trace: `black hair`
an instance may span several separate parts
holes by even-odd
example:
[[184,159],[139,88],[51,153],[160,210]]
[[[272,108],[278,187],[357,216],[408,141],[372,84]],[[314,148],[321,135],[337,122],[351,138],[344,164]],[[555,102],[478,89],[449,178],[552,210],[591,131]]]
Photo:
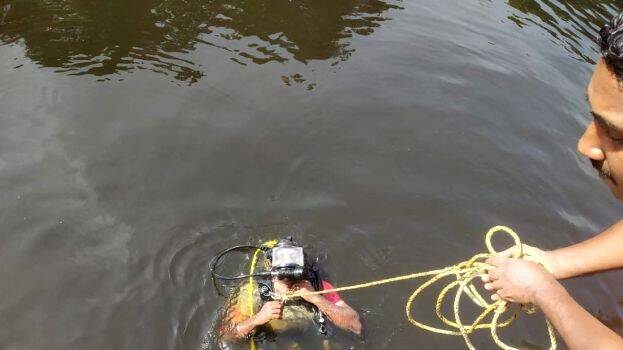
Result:
[[600,31],[600,38],[599,42],[601,49],[602,56],[608,66],[617,77],[619,81],[623,81],[623,12],[616,16],[607,24],[602,27]]

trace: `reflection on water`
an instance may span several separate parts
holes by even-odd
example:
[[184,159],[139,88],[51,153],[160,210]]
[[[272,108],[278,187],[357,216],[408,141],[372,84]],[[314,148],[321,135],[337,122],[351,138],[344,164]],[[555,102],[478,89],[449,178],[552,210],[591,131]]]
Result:
[[200,44],[229,53],[231,60],[243,65],[294,60],[305,63],[311,60],[347,60],[352,51],[347,40],[355,34],[368,35],[386,19],[383,14],[386,10],[400,7],[381,0],[314,0],[224,1],[142,0],[132,1],[116,0],[108,1],[86,0],[32,0],[8,2],[3,8],[0,41],[5,44],[21,40],[27,48],[27,56],[46,67],[58,67],[61,72],[77,75],[89,74],[103,77],[114,73],[143,69],[174,76],[177,80],[193,83],[202,77],[209,68],[202,67],[184,55]]
[[507,17],[522,28],[531,24],[540,27],[550,35],[555,42],[559,43],[575,58],[594,63],[590,56],[594,56],[595,47],[586,42],[583,38],[594,38],[600,27],[609,20],[623,7],[623,0],[605,0],[601,1],[591,0],[578,0],[561,2],[546,0],[507,0],[510,6],[517,10]]
[[[294,60],[304,63],[314,60],[330,60],[331,65],[348,59],[354,50],[347,39],[355,35],[369,35],[384,21],[389,19],[387,12],[391,9],[400,9],[400,2],[387,0],[283,0],[230,2],[226,0],[209,1],[157,0],[122,1],[72,0],[31,0],[27,1],[9,1],[0,8],[0,43],[5,44],[20,41],[27,49],[27,56],[41,65],[74,75],[94,75],[104,79],[111,74],[146,69],[192,84],[209,72],[209,67],[204,67],[186,55],[200,44],[223,52],[231,61],[244,65]],[[507,17],[522,29],[535,24],[550,35],[552,40],[564,46],[573,57],[589,62],[595,49],[581,39],[592,36],[623,4],[623,0],[582,0],[566,2],[543,0],[507,0],[508,5],[515,9]],[[297,74],[281,78],[287,86],[304,79]]]

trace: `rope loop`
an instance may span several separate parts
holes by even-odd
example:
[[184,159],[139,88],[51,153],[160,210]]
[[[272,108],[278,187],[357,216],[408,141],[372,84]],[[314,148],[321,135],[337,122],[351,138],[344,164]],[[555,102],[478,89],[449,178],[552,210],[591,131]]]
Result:
[[485,235],[485,242],[490,255],[493,256],[498,256],[499,254],[494,248],[492,242],[492,237],[497,233],[503,232],[509,235],[513,239],[514,243],[514,247],[518,248],[514,252],[513,258],[522,258],[524,255],[523,249],[523,245],[517,233],[511,229],[507,227],[503,226],[495,226],[488,231]]

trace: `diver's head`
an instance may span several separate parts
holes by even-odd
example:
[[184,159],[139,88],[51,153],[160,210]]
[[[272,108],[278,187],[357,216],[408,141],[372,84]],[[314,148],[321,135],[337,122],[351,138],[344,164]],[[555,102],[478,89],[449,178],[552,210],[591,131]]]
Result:
[[600,44],[602,57],[596,67],[588,88],[588,98],[594,119],[588,126],[578,143],[578,151],[588,157],[600,176],[619,200],[623,200],[623,12],[600,30]]
[[302,246],[301,246],[290,237],[286,237],[278,242],[272,249],[270,256],[271,264],[271,271],[275,277],[288,283],[296,282],[306,278],[307,272],[305,254]]

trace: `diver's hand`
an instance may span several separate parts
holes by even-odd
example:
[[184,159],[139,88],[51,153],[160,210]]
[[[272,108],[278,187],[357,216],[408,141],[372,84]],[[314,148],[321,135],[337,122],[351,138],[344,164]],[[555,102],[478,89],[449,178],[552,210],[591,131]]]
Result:
[[[309,281],[303,280],[292,286],[295,291],[294,295],[303,294],[315,291],[313,287]],[[310,303],[315,304],[321,301],[326,299],[320,295],[302,295],[301,298]]]
[[255,326],[260,326],[265,324],[275,319],[280,319],[282,315],[283,308],[283,304],[279,301],[269,301],[264,304],[261,309],[253,318]]
[[[535,247],[526,244],[522,244],[522,248],[525,259],[535,262],[541,263],[545,266],[547,270],[557,278],[561,278],[561,268],[560,263],[554,252],[550,251],[545,251]],[[499,253],[496,257],[507,258],[511,258],[515,257],[518,252],[518,246],[514,246]],[[489,281],[482,279],[486,282]]]
[[559,284],[553,275],[548,272],[544,267],[536,263],[522,259],[518,259],[494,257],[485,261],[492,266],[487,272],[484,279],[489,282],[484,285],[485,289],[495,292],[491,297],[494,301],[501,299],[512,302],[524,304],[532,303],[538,305],[540,300]]

